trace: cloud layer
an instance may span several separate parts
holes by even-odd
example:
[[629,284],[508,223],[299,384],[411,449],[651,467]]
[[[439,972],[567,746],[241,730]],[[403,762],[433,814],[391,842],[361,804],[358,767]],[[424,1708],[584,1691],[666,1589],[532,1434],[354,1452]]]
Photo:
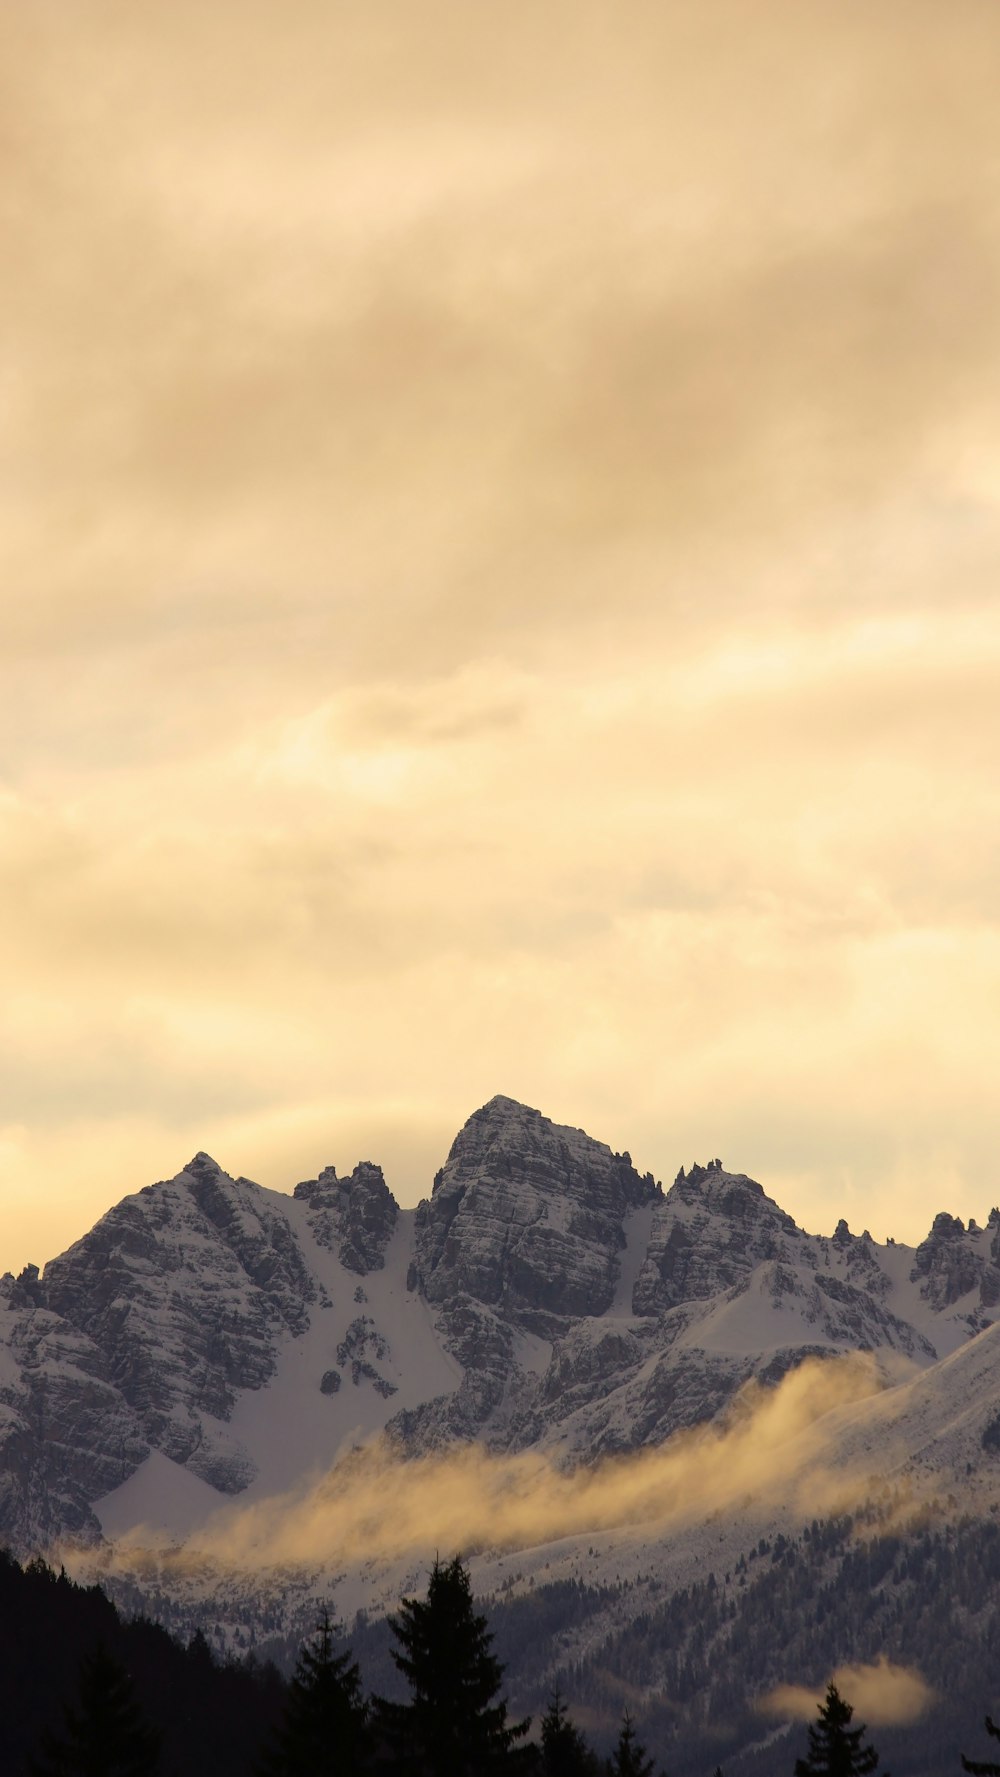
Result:
[[[881,1386],[872,1360],[856,1357],[826,1361],[808,1359],[774,1388],[744,1387],[725,1423],[673,1437],[664,1445],[570,1471],[536,1451],[497,1457],[475,1444],[404,1462],[389,1445],[377,1442],[349,1454],[326,1475],[289,1494],[222,1506],[167,1564],[197,1568],[207,1560],[238,1573],[288,1565],[319,1569],[484,1550],[523,1549],[570,1537],[641,1526],[681,1528],[737,1507],[765,1514],[777,1502],[794,1513],[841,1508],[869,1484],[828,1466],[824,1415],[868,1398]],[[152,1539],[142,1526],[117,1544],[115,1559],[125,1564],[146,1560]]]
[[848,1219],[915,1240],[938,1207],[985,1215],[997,1036],[998,439],[992,390],[1000,351],[1000,125],[992,87],[1000,20],[987,6],[768,1],[752,18],[732,3],[514,6],[502,31],[451,0],[350,14],[305,0],[292,23],[268,3],[42,3],[2,23],[5,472],[0,489],[5,611],[0,681],[0,1159],[5,1265],[48,1257],[120,1195],[202,1148],[271,1184],[371,1155],[406,1201],[424,1192],[459,1121],[495,1091],[511,1092],[632,1152],[660,1175],[711,1151],[757,1174],[808,1224]]
[[[917,1670],[897,1665],[881,1655],[875,1663],[840,1666],[831,1676],[841,1695],[854,1709],[854,1728],[864,1723],[874,1728],[911,1725],[922,1717],[936,1700],[936,1693]],[[789,1684],[777,1687],[760,1702],[761,1711],[780,1718],[815,1723],[818,1708],[824,1700],[826,1685],[815,1688]]]

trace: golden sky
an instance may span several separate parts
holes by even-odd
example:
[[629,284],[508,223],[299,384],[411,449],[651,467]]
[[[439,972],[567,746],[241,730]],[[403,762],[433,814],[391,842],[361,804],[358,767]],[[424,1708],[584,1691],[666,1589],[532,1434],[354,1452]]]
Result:
[[995,1086],[1000,1045],[1000,105],[1000,11],[992,0],[510,0],[500,9],[451,0],[10,1],[0,12],[0,533],[3,603],[0,697],[0,1269],[50,1257],[121,1196],[207,1149],[227,1168],[285,1188],[326,1164],[378,1159],[402,1202],[424,1194],[460,1122],[497,1091],[588,1129],[666,1179],[697,1156],[749,1170],[804,1223],[920,1239],[937,1208],[983,1217],[1000,1194]]

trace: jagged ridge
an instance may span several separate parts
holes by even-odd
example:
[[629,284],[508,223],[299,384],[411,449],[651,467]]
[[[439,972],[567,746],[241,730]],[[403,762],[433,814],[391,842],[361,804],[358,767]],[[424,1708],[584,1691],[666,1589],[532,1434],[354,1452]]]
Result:
[[1000,1213],[982,1230],[943,1213],[917,1250],[853,1236],[842,1221],[831,1240],[807,1234],[750,1178],[715,1161],[680,1172],[668,1192],[606,1145],[502,1096],[472,1115],[457,1137],[428,1197],[415,1211],[399,1210],[379,1167],[363,1162],[344,1180],[330,1167],[287,1196],[229,1176],[201,1153],[176,1176],[126,1198],[58,1260],[0,1284],[0,1535],[25,1551],[63,1532],[98,1537],[96,1505],[155,1455],[223,1493],[274,1483],[281,1453],[292,1484],[300,1417],[310,1420],[309,1462],[333,1461],[345,1436],[383,1428],[410,1452],[473,1437],[496,1449],[552,1448],[577,1461],[658,1441],[721,1411],[750,1375],[774,1382],[806,1354],[870,1349],[893,1380],[900,1359],[929,1367],[988,1325],[1000,1292]]

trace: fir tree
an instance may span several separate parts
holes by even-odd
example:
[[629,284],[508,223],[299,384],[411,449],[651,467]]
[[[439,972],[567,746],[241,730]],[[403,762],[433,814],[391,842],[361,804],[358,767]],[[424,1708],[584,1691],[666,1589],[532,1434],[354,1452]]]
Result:
[[652,1777],[655,1762],[647,1756],[645,1747],[637,1740],[629,1714],[626,1708],[617,1744],[609,1766],[611,1777]]
[[262,1766],[262,1777],[350,1777],[368,1767],[367,1707],[361,1695],[359,1668],[348,1651],[333,1655],[334,1633],[328,1612],[324,1610],[312,1642],[303,1646],[289,1688],[283,1718],[273,1748]]
[[566,1706],[557,1687],[547,1710],[540,1721],[541,1743],[541,1770],[545,1777],[591,1777],[596,1770],[596,1761],[583,1736],[569,1718]]
[[389,1624],[399,1646],[391,1656],[409,1684],[411,1700],[407,1706],[379,1701],[378,1718],[400,1771],[427,1777],[481,1777],[482,1773],[504,1769],[519,1758],[515,1745],[528,1731],[530,1720],[508,1724],[506,1701],[499,1696],[503,1669],[491,1651],[492,1639],[485,1618],[474,1611],[469,1574],[458,1556],[446,1566],[435,1560],[425,1600],[405,1599]]
[[47,1731],[42,1737],[41,1757],[28,1760],[29,1777],[150,1777],[157,1767],[159,1736],[148,1727],[136,1702],[131,1678],[101,1643],[81,1664],[77,1706],[65,1705],[62,1734]]
[[[965,1755],[961,1754],[961,1761],[963,1769],[975,1777],[1000,1777],[1000,1763],[969,1760]],[[995,1739],[1000,1740],[1000,1729],[988,1715],[985,1719],[985,1726],[989,1735]]]
[[862,1745],[866,1727],[850,1728],[854,1709],[841,1697],[835,1684],[831,1682],[818,1712],[818,1722],[808,1728],[808,1756],[795,1761],[795,1777],[865,1777],[876,1770],[880,1756],[873,1747]]

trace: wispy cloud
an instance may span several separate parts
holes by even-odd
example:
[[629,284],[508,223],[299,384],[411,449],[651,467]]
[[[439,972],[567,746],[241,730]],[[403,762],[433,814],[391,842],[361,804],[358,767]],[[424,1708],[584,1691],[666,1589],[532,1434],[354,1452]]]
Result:
[[[14,1030],[0,1033],[0,1115],[21,1133],[4,1148],[5,1264],[43,1258],[64,1159],[79,1170],[73,1236],[113,1199],[203,1147],[270,1184],[365,1151],[386,1158],[408,1104],[416,1154],[391,1180],[411,1202],[427,1187],[460,1118],[499,1089],[638,1152],[658,1174],[720,1148],[782,1190],[797,1214],[829,1226],[854,1193],[875,1231],[920,1238],[948,1180],[949,1208],[984,1215],[976,1184],[990,1162],[996,1023],[995,707],[998,441],[990,371],[1000,354],[995,10],[978,4],[762,4],[750,30],[735,4],[514,7],[501,34],[454,0],[352,15],[306,0],[289,30],[266,4],[82,4],[12,10],[3,25],[6,472],[0,502],[5,598],[0,694],[0,958]],[[314,1150],[321,1104],[334,1153]],[[135,1028],[146,1067],[125,1066]]]
[[834,1682],[842,1696],[854,1709],[854,1727],[866,1723],[872,1727],[907,1726],[919,1720],[937,1702],[936,1692],[916,1669],[898,1665],[881,1655],[876,1662],[869,1664],[849,1664],[837,1668],[826,1683],[814,1688],[792,1684],[779,1685],[760,1700],[758,1706],[762,1713],[782,1718],[814,1723],[829,1682]]
[[[824,1502],[831,1510],[858,1497],[864,1481],[829,1467],[822,1420],[832,1409],[868,1399],[880,1386],[873,1363],[860,1358],[804,1363],[773,1390],[745,1389],[727,1425],[675,1436],[665,1445],[573,1471],[536,1452],[496,1457],[476,1444],[404,1462],[385,1442],[366,1447],[340,1461],[329,1474],[290,1494],[223,1508],[176,1555],[160,1554],[166,1565],[181,1570],[210,1562],[239,1573],[291,1563],[309,1568],[408,1558],[441,1551],[523,1548],[577,1535],[645,1525],[680,1526],[738,1507],[764,1511],[776,1501],[814,1513]],[[112,1559],[126,1566],[150,1558],[150,1534],[140,1527],[117,1545]]]

